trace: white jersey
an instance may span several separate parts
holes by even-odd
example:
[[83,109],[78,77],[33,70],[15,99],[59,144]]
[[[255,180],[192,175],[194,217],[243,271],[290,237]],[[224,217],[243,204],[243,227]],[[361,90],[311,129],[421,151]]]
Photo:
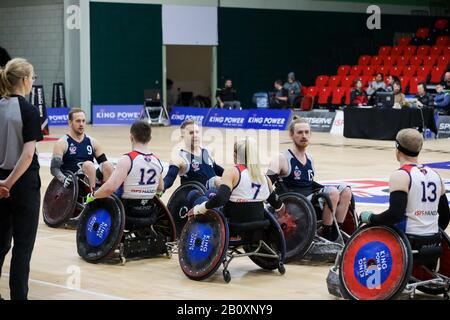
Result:
[[123,184],[123,193],[121,197],[124,199],[152,199],[156,193],[160,178],[163,171],[163,167],[159,159],[154,154],[143,154],[137,151],[134,151],[127,154],[132,162],[132,165],[127,177]]
[[440,177],[435,171],[428,167],[421,165],[409,164],[401,167],[400,170],[406,171],[410,176],[410,186],[408,194],[407,206],[404,221],[399,226],[406,234],[419,235],[431,235],[439,232],[438,221],[438,208],[439,202],[442,192],[442,182]]
[[238,165],[235,167],[239,170],[240,178],[237,184],[232,191],[230,198],[230,202],[261,202],[266,201],[270,194],[267,176],[263,175],[265,180],[263,184],[259,182],[253,181],[245,165]]

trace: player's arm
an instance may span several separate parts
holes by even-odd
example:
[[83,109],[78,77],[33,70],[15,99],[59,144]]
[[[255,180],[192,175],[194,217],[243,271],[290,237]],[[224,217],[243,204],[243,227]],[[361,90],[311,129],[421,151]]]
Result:
[[271,182],[270,178],[267,177],[269,190],[271,192],[267,200],[268,203],[274,208],[276,212],[280,211],[284,206],[283,202],[281,201],[276,193],[273,188],[272,182]]
[[408,195],[409,189],[410,177],[407,172],[402,170],[398,170],[391,174],[389,185],[390,196],[389,203],[389,209],[380,214],[374,214],[370,216],[370,222],[373,223],[387,225],[392,225],[397,223],[401,221],[406,211]]
[[450,210],[448,202],[448,197],[447,199],[445,185],[441,178],[442,188],[442,193],[439,200],[438,211],[439,218],[438,219],[438,224],[441,229],[444,230],[447,228],[450,221]]
[[131,168],[132,163],[130,158],[127,156],[123,156],[119,161],[116,167],[111,176],[97,191],[93,193],[94,198],[103,198],[107,197],[115,192],[123,183],[127,177],[128,173]]
[[286,174],[288,169],[288,165],[287,160],[284,155],[280,153],[273,157],[271,160],[268,171],[267,170],[267,175],[271,181],[273,183],[278,180],[280,175],[282,175]]
[[96,139],[92,138],[91,139],[92,145],[94,149],[94,155],[96,160],[99,165],[103,163],[108,161],[106,156],[101,145]]
[[164,179],[163,178],[164,186],[163,184],[164,190],[170,189],[168,188],[172,187],[172,186],[180,172],[182,173],[186,171],[186,164],[184,160],[184,159],[179,156],[176,156],[175,158],[170,161],[169,166],[168,172]]
[[67,143],[65,139],[59,139],[54,146],[53,151],[51,162],[50,170],[52,175],[62,183],[65,183],[66,177],[62,171],[61,168],[63,164],[63,156],[67,149]]

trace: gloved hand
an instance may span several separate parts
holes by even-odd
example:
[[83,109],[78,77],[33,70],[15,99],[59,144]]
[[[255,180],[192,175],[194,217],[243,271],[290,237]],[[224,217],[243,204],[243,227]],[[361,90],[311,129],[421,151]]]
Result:
[[66,189],[70,188],[73,184],[72,176],[70,175],[66,177],[63,184]]
[[370,222],[370,218],[374,213],[371,211],[365,211],[361,212],[361,213],[359,218],[361,223],[365,223],[368,224],[372,222]]
[[93,193],[89,193],[86,197],[86,201],[85,204],[88,204],[92,202],[96,199]]
[[284,214],[286,210],[286,207],[284,203],[282,203],[282,206],[280,208],[276,209],[275,210],[276,214],[277,212],[279,216],[280,214],[280,216]]
[[194,216],[201,214],[205,214],[206,213],[208,209],[206,209],[206,202],[204,202],[198,205],[194,206],[193,211]]

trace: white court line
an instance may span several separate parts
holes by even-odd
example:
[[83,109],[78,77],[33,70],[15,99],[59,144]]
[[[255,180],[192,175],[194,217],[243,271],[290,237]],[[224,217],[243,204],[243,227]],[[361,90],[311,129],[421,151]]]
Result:
[[[121,297],[114,296],[83,289],[73,289],[66,286],[56,284],[44,281],[39,280],[29,279],[29,282],[47,286],[52,287],[69,290],[94,296],[101,297],[111,300],[128,300],[128,299]],[[2,277],[4,277],[9,278],[9,274],[3,273],[2,272]]]

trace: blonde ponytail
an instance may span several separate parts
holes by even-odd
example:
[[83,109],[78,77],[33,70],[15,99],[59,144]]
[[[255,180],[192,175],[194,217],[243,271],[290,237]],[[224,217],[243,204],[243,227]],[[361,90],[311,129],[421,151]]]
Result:
[[252,180],[256,181],[262,184],[265,182],[264,177],[261,172],[258,149],[256,140],[250,136],[246,138],[238,141],[235,145],[235,149],[237,157],[237,162],[240,164],[245,164]]
[[13,93],[13,92],[19,84],[21,80],[27,77],[31,77],[34,73],[33,67],[26,59],[20,58],[16,58],[9,61],[4,68],[0,68],[0,97],[5,98],[9,98]]

